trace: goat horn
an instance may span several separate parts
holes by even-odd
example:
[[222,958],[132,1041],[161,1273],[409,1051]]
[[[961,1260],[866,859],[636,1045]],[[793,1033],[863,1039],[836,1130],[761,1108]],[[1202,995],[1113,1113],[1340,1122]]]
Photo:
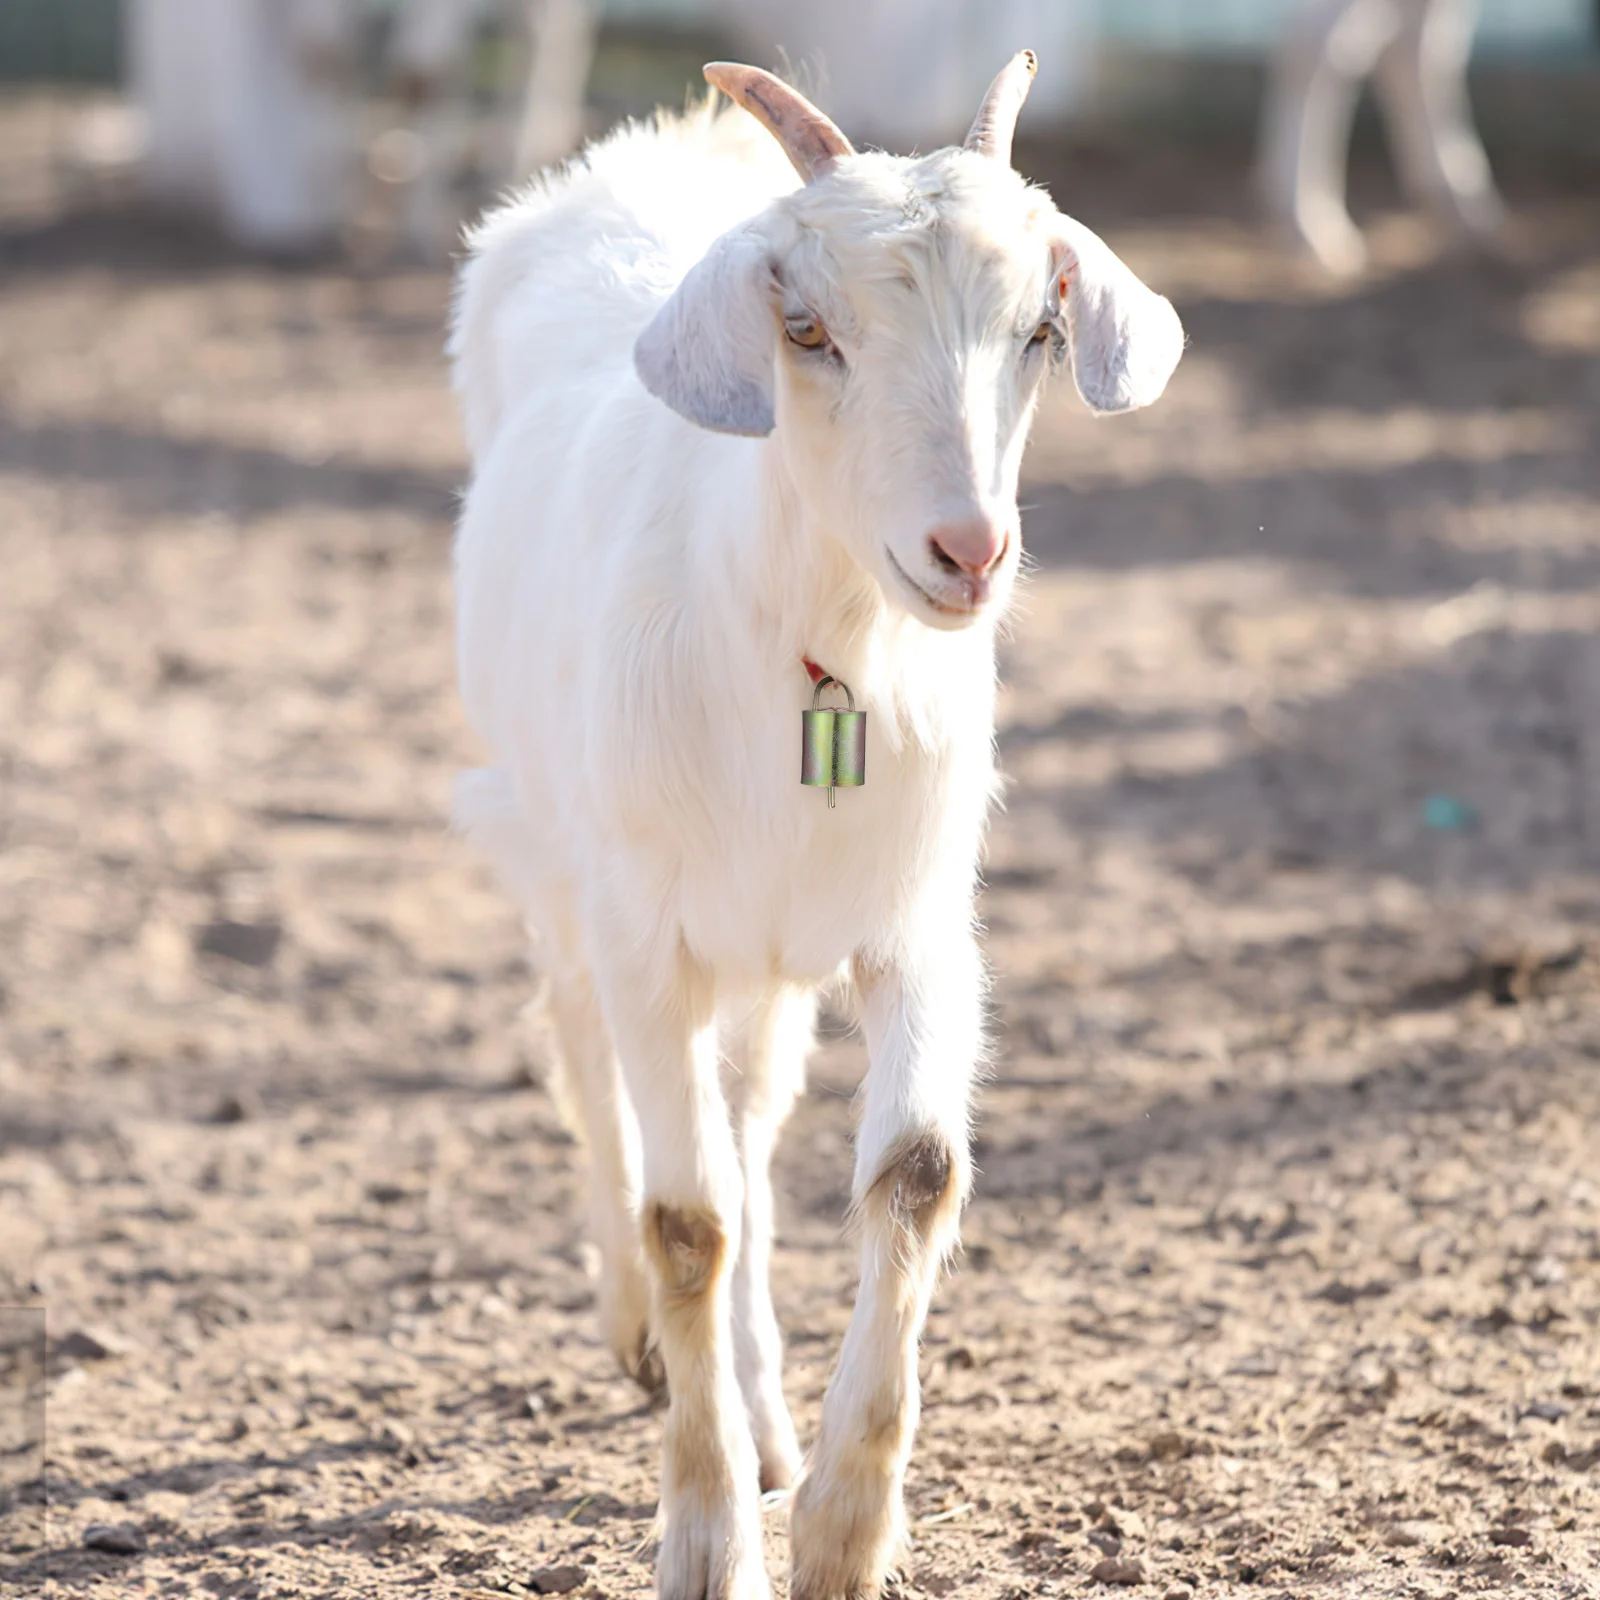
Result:
[[762,123],[777,140],[803,180],[808,183],[822,174],[835,160],[855,154],[852,144],[833,122],[792,87],[761,68],[734,63],[716,62],[704,66],[704,78]]
[[1009,166],[1015,125],[1037,70],[1037,57],[1032,50],[1025,49],[1013,56],[992,81],[965,140],[965,148],[1004,162]]

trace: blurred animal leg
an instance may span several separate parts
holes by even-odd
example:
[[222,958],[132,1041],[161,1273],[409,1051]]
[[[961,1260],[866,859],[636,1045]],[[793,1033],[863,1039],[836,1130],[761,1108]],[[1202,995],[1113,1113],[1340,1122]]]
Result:
[[600,1256],[599,1311],[604,1336],[623,1368],[648,1391],[659,1390],[665,1375],[650,1338],[650,1299],[639,1227],[640,1154],[637,1124],[621,1078],[616,1056],[587,976],[566,974],[553,991],[551,1006],[562,1060],[559,1086],[563,1105],[581,1124],[588,1153],[591,1225]]
[[1491,236],[1504,221],[1504,207],[1494,185],[1486,153],[1474,127],[1466,86],[1466,72],[1477,9],[1476,0],[1400,0],[1402,25],[1377,65],[1376,83],[1402,185],[1409,196],[1449,226],[1481,238]]
[[1360,87],[1400,25],[1392,0],[1312,0],[1293,18],[1272,64],[1263,116],[1257,178],[1267,215],[1331,271],[1357,271],[1365,260],[1365,248],[1346,208],[1345,194],[1350,132]]

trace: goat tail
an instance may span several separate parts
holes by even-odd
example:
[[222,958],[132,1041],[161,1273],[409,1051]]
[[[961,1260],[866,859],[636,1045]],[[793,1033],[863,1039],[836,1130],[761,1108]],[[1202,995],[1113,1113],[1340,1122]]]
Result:
[[501,768],[486,768],[461,771],[454,784],[452,824],[491,868],[499,884],[523,912],[533,951],[530,955],[537,988],[522,1012],[540,1065],[539,1077],[568,1130],[592,1143],[596,1135],[595,1120],[606,1112],[594,1099],[595,1086],[584,1080],[584,1063],[609,1050],[589,979],[572,951],[562,919],[550,916],[561,897],[552,898],[539,870],[538,837],[521,806],[512,776]]
[[453,788],[452,823],[490,867],[502,888],[531,921],[540,903],[537,838],[521,807],[511,775],[501,768],[480,768],[460,772]]
[[481,460],[493,439],[503,412],[500,345],[496,327],[502,305],[521,277],[520,265],[510,251],[482,248],[484,228],[466,240],[473,251],[458,273],[449,343],[453,386],[459,399],[468,446],[475,462]]

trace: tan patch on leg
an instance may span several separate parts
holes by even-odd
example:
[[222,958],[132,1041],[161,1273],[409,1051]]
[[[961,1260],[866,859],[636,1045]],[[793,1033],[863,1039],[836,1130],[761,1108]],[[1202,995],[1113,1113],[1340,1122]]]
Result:
[[926,1133],[909,1137],[891,1150],[863,1201],[863,1207],[881,1208],[898,1228],[913,1235],[920,1244],[928,1245],[952,1227],[963,1198],[956,1160],[948,1141],[940,1134]]
[[881,1594],[904,1543],[901,1481],[919,1413],[916,1360],[917,1339],[939,1260],[954,1241],[968,1170],[967,1152],[930,1130],[906,1136],[887,1153],[858,1207],[866,1234],[865,1251],[880,1261],[880,1272],[864,1283],[842,1360],[825,1400],[822,1433],[796,1495],[792,1516],[791,1600],[871,1600]]
[[721,1276],[727,1250],[727,1239],[721,1224],[712,1212],[696,1208],[676,1207],[653,1201],[646,1207],[642,1220],[644,1243],[659,1276],[665,1312],[688,1307],[708,1294]]
[[[646,1205],[641,1221],[645,1248],[655,1269],[660,1300],[660,1339],[670,1387],[672,1371],[701,1373],[704,1362],[715,1353],[718,1343],[716,1300],[727,1256],[727,1239],[719,1219],[707,1209],[672,1206],[654,1200]],[[730,1493],[722,1481],[728,1451],[720,1433],[724,1423],[716,1390],[698,1387],[701,1378],[687,1380],[681,1393],[673,1389],[666,1431],[666,1473],[675,1487],[693,1496],[698,1505],[710,1504]],[[741,1405],[737,1422],[744,1424]]]
[[731,1261],[730,1240],[722,1222],[711,1209],[649,1201],[642,1212],[641,1234],[657,1285],[660,1345],[668,1378],[670,1404],[665,1426],[662,1486],[663,1533],[658,1565],[658,1600],[768,1600],[756,1496],[757,1458],[733,1369],[726,1280]]

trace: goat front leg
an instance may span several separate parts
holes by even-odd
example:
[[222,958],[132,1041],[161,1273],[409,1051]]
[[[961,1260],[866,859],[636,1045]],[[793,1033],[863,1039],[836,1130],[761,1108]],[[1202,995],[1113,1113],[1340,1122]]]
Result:
[[905,1548],[902,1485],[920,1409],[917,1358],[920,1334],[940,1265],[954,1245],[970,1174],[968,1115],[973,1075],[981,1044],[982,967],[971,933],[962,932],[951,946],[897,969],[857,974],[871,1059],[857,1149],[853,1202],[863,1230],[859,1292],[839,1360],[824,1399],[821,1430],[797,1491],[792,1520],[792,1600],[853,1600],[878,1594]]
[[742,1183],[737,1152],[719,1079],[719,1056],[709,981],[681,957],[667,979],[631,968],[606,974],[601,985],[605,1010],[637,1117],[642,1151],[641,1233],[655,1296],[655,1325],[671,1399],[665,1428],[660,1510],[663,1521],[657,1575],[660,1600],[764,1600],[770,1594],[762,1559],[756,1455],[735,1370],[729,1283],[739,1246]]

